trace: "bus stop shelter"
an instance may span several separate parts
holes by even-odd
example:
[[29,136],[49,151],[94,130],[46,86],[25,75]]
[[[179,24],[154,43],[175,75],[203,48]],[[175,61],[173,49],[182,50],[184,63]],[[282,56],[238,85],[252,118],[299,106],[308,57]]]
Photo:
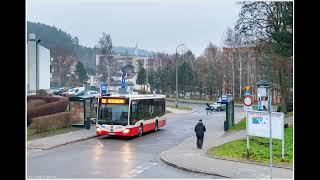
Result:
[[234,99],[230,96],[225,95],[221,97],[221,101],[217,102],[219,103],[227,105],[226,106],[226,118],[224,122],[224,131],[226,131],[234,125]]
[[97,98],[95,95],[88,95],[84,96],[74,96],[69,98],[69,102],[70,120],[71,126],[76,127],[83,127],[87,129],[90,129],[91,123],[94,119],[94,122],[96,118]]

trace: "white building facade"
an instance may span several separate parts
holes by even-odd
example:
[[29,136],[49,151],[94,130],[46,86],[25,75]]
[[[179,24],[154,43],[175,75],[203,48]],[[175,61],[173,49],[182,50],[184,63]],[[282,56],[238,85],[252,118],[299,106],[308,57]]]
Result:
[[29,38],[27,44],[27,89],[28,93],[29,91],[33,92],[39,89],[46,89],[46,90],[50,89],[50,50],[44,47],[39,44],[40,40],[35,38],[34,34],[30,33]]

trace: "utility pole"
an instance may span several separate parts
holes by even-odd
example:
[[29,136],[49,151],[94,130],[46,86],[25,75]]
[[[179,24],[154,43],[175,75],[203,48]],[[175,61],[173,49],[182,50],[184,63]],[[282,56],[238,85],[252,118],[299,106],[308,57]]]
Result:
[[185,44],[181,44],[177,46],[176,49],[176,108],[178,108],[178,55],[177,50],[179,46],[183,46]]
[[146,60],[146,79],[147,89],[147,93],[149,93],[149,89],[148,76],[148,58],[144,59]]
[[240,53],[240,46],[238,50],[239,51],[238,56],[239,56],[240,66],[240,83],[239,81],[240,87],[239,88],[240,92],[239,96],[239,100],[241,100],[242,94],[242,59]]
[[235,72],[234,63],[234,59],[233,52],[234,54],[234,49],[232,49],[232,55],[231,53],[232,57],[232,70],[233,76],[232,74],[233,79],[232,81],[232,85],[233,91],[232,89],[233,98],[235,98],[235,74],[234,70]]

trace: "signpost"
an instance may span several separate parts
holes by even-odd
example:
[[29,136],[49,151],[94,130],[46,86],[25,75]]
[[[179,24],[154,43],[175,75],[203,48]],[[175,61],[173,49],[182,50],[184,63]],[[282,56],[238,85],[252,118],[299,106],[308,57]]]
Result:
[[282,140],[282,159],[284,159],[284,113],[275,112],[257,111],[247,111],[247,126],[246,130],[247,136],[247,148],[249,151],[249,136],[254,136],[270,138],[270,178],[272,178],[272,138]]
[[249,151],[249,136],[269,137],[270,141],[270,178],[272,178],[272,138],[281,139],[282,141],[282,159],[284,159],[284,114],[275,112],[271,113],[271,101],[269,88],[269,84],[266,80],[262,80],[256,85],[258,86],[257,93],[259,103],[258,110],[260,111],[247,111],[247,123],[246,127],[247,131],[247,148]]
[[244,95],[245,97],[243,101],[244,105],[245,105],[244,108],[245,111],[250,110],[252,110],[252,106],[251,108],[252,102],[252,97],[251,86],[245,86],[245,91]]

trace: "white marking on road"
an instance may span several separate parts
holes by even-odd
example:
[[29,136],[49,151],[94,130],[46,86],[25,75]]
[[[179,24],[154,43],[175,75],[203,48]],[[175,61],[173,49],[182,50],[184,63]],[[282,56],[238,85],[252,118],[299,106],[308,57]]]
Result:
[[133,169],[129,172],[129,176],[127,177],[134,177],[138,175],[139,174],[140,174],[146,170],[158,164],[159,163],[153,162],[148,162],[150,163],[145,163],[136,167],[137,168]]
[[99,140],[98,142],[100,146],[100,147],[104,147],[104,146]]

